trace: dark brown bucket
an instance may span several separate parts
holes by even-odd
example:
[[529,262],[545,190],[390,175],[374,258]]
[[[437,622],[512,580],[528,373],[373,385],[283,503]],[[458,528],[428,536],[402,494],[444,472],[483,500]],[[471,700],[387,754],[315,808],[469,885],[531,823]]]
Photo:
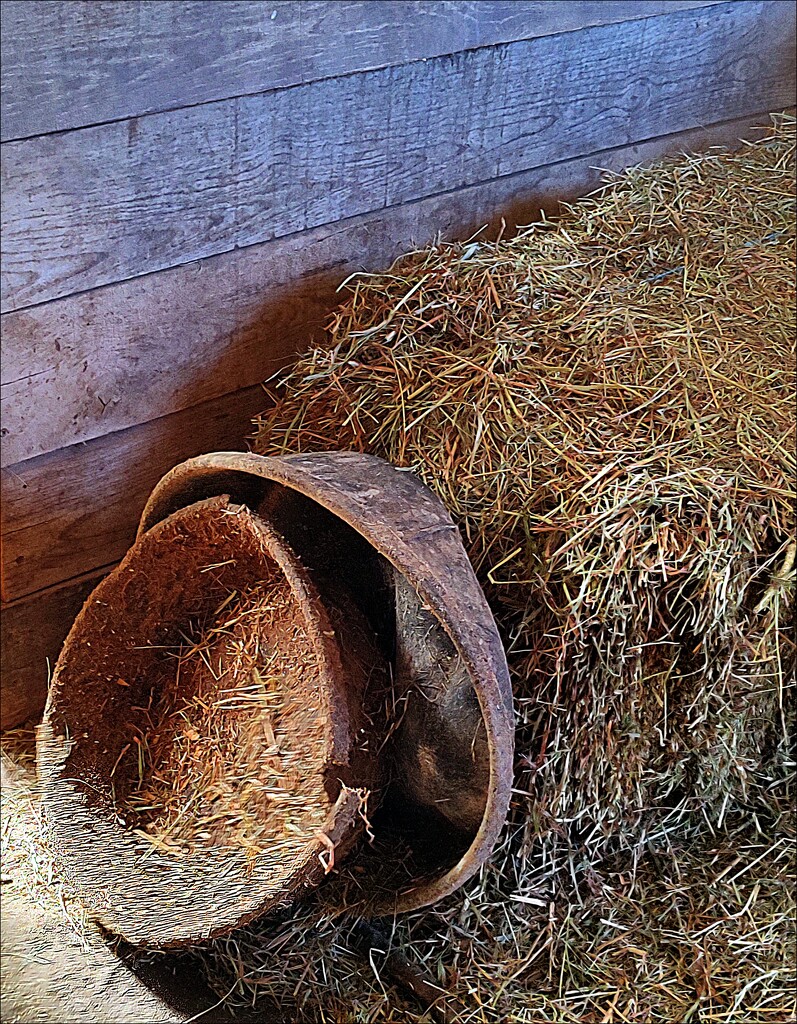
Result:
[[[370,818],[369,843],[361,842],[346,869],[325,884],[323,892],[330,905],[383,915],[427,905],[453,891],[479,869],[491,852],[506,816],[512,779],[513,717],[508,671],[499,635],[456,529],[442,504],[413,476],[373,457],[349,452],[270,458],[234,453],[217,453],[184,462],[158,483],[143,514],[137,541],[128,560],[180,511],[220,497],[263,523],[294,557],[297,574],[304,571],[306,592],[314,588],[318,606],[326,611],[339,646],[341,663],[355,662],[361,678],[376,670],[369,680],[343,683],[347,694],[357,694],[369,753],[378,755],[383,778],[379,792],[374,792],[376,771],[366,757],[349,778],[344,794],[371,792],[367,812],[355,797],[346,806],[338,832],[331,826],[337,865],[367,813]],[[40,747],[43,764],[54,764],[45,780],[45,801],[60,849],[75,847],[77,833],[92,826],[81,799],[60,778],[77,775],[52,737],[64,734],[52,721],[74,685],[67,670],[80,636],[85,642],[103,623],[88,616],[99,591],[90,599],[67,642],[55,676]],[[300,884],[283,888],[286,899],[317,879],[318,849],[302,861]],[[240,921],[271,905],[272,892],[250,903]],[[125,898],[124,882],[104,904],[107,921],[117,900]],[[203,902],[198,888],[192,936],[203,922]],[[379,672],[383,661],[392,666],[393,684],[387,688]],[[68,856],[73,865],[87,855],[85,841]],[[204,913],[217,908],[218,894],[204,904]],[[220,543],[218,562],[233,557]],[[216,915],[212,932],[226,927]],[[249,587],[258,581],[254,565]],[[356,710],[347,704],[352,722]]]

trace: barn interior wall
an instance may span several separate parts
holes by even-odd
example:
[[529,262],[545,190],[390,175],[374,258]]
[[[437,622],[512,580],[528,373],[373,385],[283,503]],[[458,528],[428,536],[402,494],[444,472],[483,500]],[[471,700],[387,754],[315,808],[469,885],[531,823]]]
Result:
[[204,451],[241,448],[264,398],[259,383],[320,336],[340,282],[355,271],[383,269],[400,253],[430,241],[521,224],[600,184],[601,169],[615,170],[687,148],[736,143],[778,110],[794,106],[795,6],[785,0],[611,0],[604,2],[236,2],[135,3],[5,0],[2,4],[2,528],[3,724],[14,724],[42,707],[49,667],[86,593],[129,547],[146,494],[175,462]]

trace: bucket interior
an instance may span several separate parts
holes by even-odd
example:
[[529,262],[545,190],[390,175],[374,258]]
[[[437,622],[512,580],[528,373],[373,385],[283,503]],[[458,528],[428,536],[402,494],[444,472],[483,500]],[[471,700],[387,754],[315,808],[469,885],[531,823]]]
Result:
[[[318,850],[334,843],[330,826],[342,788],[341,748],[348,748],[350,728],[341,661],[329,657],[329,623],[308,580],[298,579],[276,560],[256,515],[220,496],[182,510],[146,533],[123,563],[92,595],[60,660],[38,749],[47,811],[69,871],[105,922],[135,941],[147,930],[130,875],[148,880],[143,890],[168,905],[170,895],[195,905],[200,934],[216,932],[278,902],[319,871]],[[180,922],[164,923],[165,912],[157,908],[153,942],[184,930]],[[101,834],[105,846],[88,853]]]

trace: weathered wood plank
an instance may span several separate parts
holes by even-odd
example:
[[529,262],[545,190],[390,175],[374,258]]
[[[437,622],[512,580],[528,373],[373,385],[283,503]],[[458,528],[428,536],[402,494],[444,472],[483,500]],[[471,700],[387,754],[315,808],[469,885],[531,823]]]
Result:
[[73,132],[36,138],[25,142],[2,145],[2,214],[5,276],[2,281],[4,300],[11,308],[57,295],[66,294],[119,278],[180,263],[229,248],[236,235],[235,104],[215,104]]
[[105,573],[96,571],[91,574],[14,602],[0,606],[0,652],[2,663],[2,684],[0,706],[0,729],[9,728],[26,720],[41,711],[46,699],[49,674],[74,619],[88,595]]
[[15,313],[3,317],[2,446],[3,465],[9,465],[184,409],[260,382],[319,331],[341,280],[353,271],[382,269],[403,251],[429,242],[439,233],[446,238],[462,237],[503,215],[509,224],[527,222],[560,199],[585,193],[600,182],[596,166],[614,170],[682,149],[734,143],[751,125],[769,122],[763,114],[560,163],[371,214]]
[[796,12],[777,5],[744,4],[681,13],[642,22],[596,28],[499,48],[474,60],[467,54],[456,54],[434,62],[433,106],[429,111],[430,79],[428,69],[422,63],[392,70],[387,205],[409,200],[421,180],[430,193],[535,166],[739,116],[754,110],[777,109],[794,103],[795,76],[792,56]]
[[5,144],[3,168],[4,309],[12,310],[353,216],[556,161],[794,102],[794,5],[762,1],[725,4],[524,41],[173,112]]
[[266,3],[234,0],[131,2],[4,0],[2,7],[2,140],[64,130],[294,85],[484,46],[708,5],[719,0],[581,0],[562,2],[511,0],[455,0],[451,2],[283,2]]
[[256,386],[151,422],[33,459],[2,470],[2,598],[7,602],[120,559],[134,540],[138,519],[150,492],[162,475],[182,460],[213,450],[246,450],[245,438],[252,433],[252,418],[266,406],[262,387]]

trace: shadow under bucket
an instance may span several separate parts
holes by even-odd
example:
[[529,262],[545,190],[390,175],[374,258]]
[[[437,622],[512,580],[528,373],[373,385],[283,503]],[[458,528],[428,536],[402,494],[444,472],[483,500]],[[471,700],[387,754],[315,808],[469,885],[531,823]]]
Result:
[[[56,668],[37,747],[44,807],[57,858],[97,920],[134,943],[169,946],[218,935],[295,897],[329,874],[323,893],[330,907],[381,915],[423,906],[447,895],[474,873],[490,854],[507,812],[512,775],[513,727],[510,686],[501,640],[454,525],[441,503],[412,476],[368,455],[329,453],[275,458],[218,452],[185,462],[162,479],[147,504],[136,543],[120,566],[91,595],[68,637]],[[344,856],[356,845],[358,851],[340,871]]]

